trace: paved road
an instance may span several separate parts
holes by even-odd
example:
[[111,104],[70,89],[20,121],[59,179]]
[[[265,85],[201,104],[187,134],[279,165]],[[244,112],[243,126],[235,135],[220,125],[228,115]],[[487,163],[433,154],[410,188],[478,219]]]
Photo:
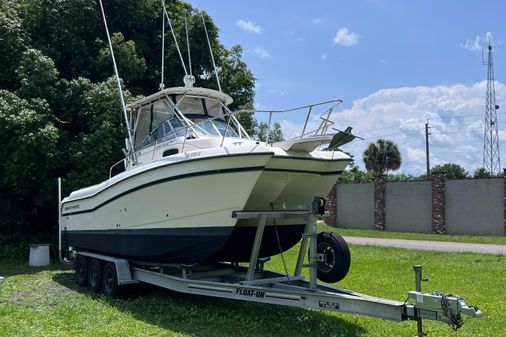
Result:
[[384,246],[409,249],[428,250],[454,252],[469,252],[489,254],[506,255],[506,245],[483,244],[452,242],[417,240],[388,239],[378,238],[354,237],[346,236],[344,238],[349,244]]

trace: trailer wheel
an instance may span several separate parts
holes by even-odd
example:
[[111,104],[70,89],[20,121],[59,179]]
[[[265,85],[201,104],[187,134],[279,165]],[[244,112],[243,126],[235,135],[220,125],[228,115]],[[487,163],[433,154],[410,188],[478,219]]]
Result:
[[105,264],[103,271],[103,276],[102,287],[104,294],[111,297],[117,297],[120,293],[120,285],[119,287],[115,263],[109,262]]
[[92,259],[88,267],[88,284],[90,289],[96,292],[99,292],[102,288],[102,262],[96,259]]
[[319,261],[317,268],[317,278],[322,281],[328,283],[333,283],[338,282],[345,278],[350,268],[351,258],[350,252],[346,241],[339,235],[335,233],[329,233],[323,232],[318,234],[317,239],[317,254],[323,254],[325,258],[324,261]]
[[80,286],[85,287],[88,285],[88,260],[85,256],[81,255],[78,255],[76,259],[74,264],[75,270],[75,283]]

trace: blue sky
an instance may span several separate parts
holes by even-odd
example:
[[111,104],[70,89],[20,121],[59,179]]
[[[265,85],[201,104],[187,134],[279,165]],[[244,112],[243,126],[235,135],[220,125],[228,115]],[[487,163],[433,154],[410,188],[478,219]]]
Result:
[[[482,63],[481,48],[486,46],[489,31],[495,40],[495,70],[497,103],[502,106],[506,97],[506,88],[502,83],[506,75],[506,26],[504,22],[506,1],[394,1],[380,0],[358,1],[267,1],[197,0],[188,3],[209,13],[220,30],[220,40],[228,47],[238,43],[244,48],[244,59],[257,79],[255,105],[259,108],[282,109],[337,98],[343,99],[345,104],[332,116],[338,128],[353,126],[356,133],[368,139],[364,141],[356,141],[343,148],[356,155],[357,163],[361,163],[361,154],[369,142],[383,136],[399,143],[403,157],[402,173],[424,174],[425,156],[423,128],[426,118],[431,118],[431,163],[457,162],[472,172],[482,164],[484,111],[486,68]],[[303,122],[303,113],[298,116],[278,116],[287,137],[295,135]],[[498,115],[499,123],[502,166],[506,166],[506,118],[506,104]]]

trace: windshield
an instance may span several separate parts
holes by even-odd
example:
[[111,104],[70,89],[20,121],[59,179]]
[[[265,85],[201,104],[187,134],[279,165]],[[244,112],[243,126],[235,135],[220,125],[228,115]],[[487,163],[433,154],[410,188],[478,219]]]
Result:
[[227,130],[227,123],[221,119],[217,119],[211,120],[204,118],[194,118],[190,119],[201,128],[211,135],[217,136],[221,136],[225,135],[226,130],[226,137],[239,137],[237,133],[232,126],[233,125],[229,125]]
[[229,121],[225,115],[229,112],[220,101],[207,97],[179,95],[170,95],[139,107],[133,112],[134,122],[134,148],[140,149],[159,142],[169,140],[178,137],[188,137],[189,139],[203,136],[230,137],[239,138],[237,121],[233,118]]

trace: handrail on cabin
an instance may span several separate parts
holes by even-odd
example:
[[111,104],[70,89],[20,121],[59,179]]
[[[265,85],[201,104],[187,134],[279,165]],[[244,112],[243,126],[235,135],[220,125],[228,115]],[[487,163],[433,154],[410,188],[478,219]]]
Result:
[[[281,110],[241,110],[238,112],[265,112],[269,113],[268,126],[266,138],[267,143],[269,138],[270,133],[272,116],[273,113],[282,113],[295,111],[300,110],[307,108],[308,110],[302,132],[300,136],[301,140],[305,136],[312,133],[317,134],[321,130],[322,134],[326,132],[328,127],[334,123],[329,119],[334,107],[344,102],[340,99],[332,99],[334,100],[325,101],[321,102],[293,108]],[[317,129],[306,133],[306,130],[313,107],[327,104],[336,103],[321,114],[320,119],[322,119],[322,123],[320,125]],[[321,117],[327,113],[327,118]]]

